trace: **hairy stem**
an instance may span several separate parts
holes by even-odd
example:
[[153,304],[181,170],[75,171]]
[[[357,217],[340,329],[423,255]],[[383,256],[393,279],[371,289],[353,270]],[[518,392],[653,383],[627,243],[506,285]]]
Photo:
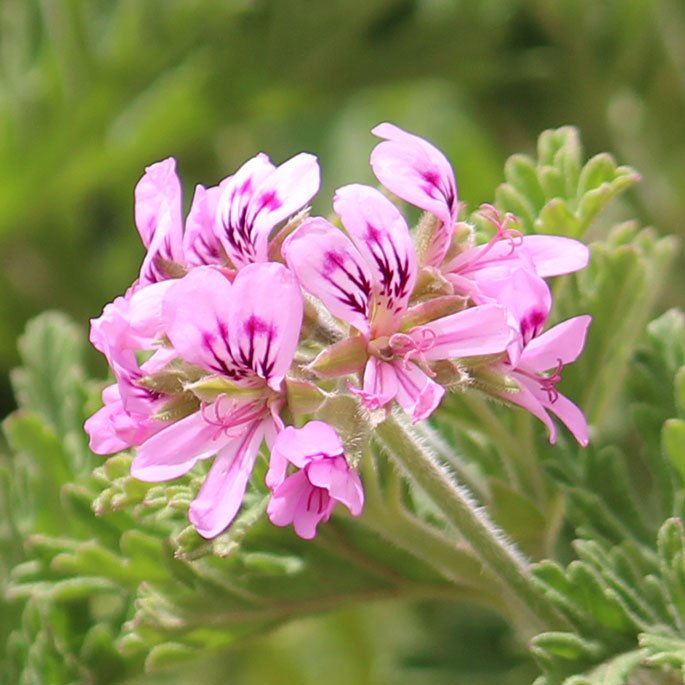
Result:
[[479,557],[487,570],[497,576],[506,587],[535,618],[539,628],[547,630],[565,626],[564,620],[530,579],[528,564],[524,558],[496,527],[481,508],[475,503],[467,490],[453,482],[451,476],[435,457],[403,423],[391,416],[376,428],[376,437],[388,455],[414,483],[420,487],[440,509],[448,522],[459,532]]

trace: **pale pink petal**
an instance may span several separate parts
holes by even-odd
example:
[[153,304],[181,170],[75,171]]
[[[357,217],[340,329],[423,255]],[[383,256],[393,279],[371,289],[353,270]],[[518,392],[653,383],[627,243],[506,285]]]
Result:
[[292,524],[296,516],[296,512],[302,507],[312,489],[304,471],[300,470],[289,476],[279,485],[272,495],[267,506],[267,515],[273,524],[279,526],[286,526]]
[[303,313],[303,299],[299,284],[291,271],[278,263],[261,263],[250,265],[240,270],[233,284],[232,301],[229,324],[231,353],[235,363],[265,379],[273,389],[279,390],[283,377],[289,369],[298,345]]
[[200,535],[206,538],[214,537],[224,530],[232,521],[240,508],[244,495],[264,434],[263,420],[255,422],[240,436],[225,444],[219,452],[197,496],[189,507],[189,519]]
[[369,358],[365,367],[362,390],[357,392],[362,398],[362,402],[368,409],[377,409],[384,406],[394,398],[398,391],[398,382],[394,363],[382,361],[373,356]]
[[322,421],[315,420],[307,423],[300,429],[289,426],[279,433],[271,449],[270,467],[266,479],[267,485],[272,488],[284,480],[286,463],[290,463],[302,469],[314,457],[339,455],[343,453],[343,446],[340,439],[335,430],[331,425]]
[[438,406],[445,392],[444,388],[432,380],[415,364],[411,362],[405,364],[396,360],[393,365],[397,381],[396,401],[411,419],[415,423],[428,417]]
[[582,351],[592,317],[588,315],[582,315],[567,320],[557,325],[530,341],[523,351],[518,365],[535,372],[546,371],[575,361]]
[[504,269],[491,268],[480,271],[476,274],[476,279],[480,292],[489,300],[503,306],[517,323],[524,345],[540,333],[547,319],[551,306],[551,294],[547,283],[532,271],[524,268]]
[[585,267],[589,260],[589,250],[586,245],[578,241],[564,237],[540,235],[524,236],[522,247],[532,260],[538,275],[544,278],[575,272]]
[[215,225],[218,201],[222,191],[222,187],[218,186],[206,189],[201,185],[197,185],[190,210],[186,220],[185,231],[183,241],[183,250],[186,264],[193,267],[202,265],[217,264],[222,264],[227,260],[220,240],[215,231]]
[[124,409],[120,394],[118,385],[114,384],[105,388],[102,394],[104,406],[87,420],[84,425],[84,430],[90,436],[89,447],[94,453],[102,455],[113,454],[141,443],[166,426],[163,422],[152,420],[149,415],[131,414]]
[[343,456],[333,458],[321,459],[313,461],[307,466],[306,471],[309,481],[315,486],[326,489],[329,493],[331,498],[347,507],[354,516],[358,516],[362,511],[364,500],[363,488],[358,473],[350,468]]
[[564,395],[558,394],[554,400],[544,406],[551,411],[563,422],[573,435],[581,446],[586,447],[589,442],[589,434],[587,421],[582,411]]
[[135,191],[135,223],[145,247],[149,248],[158,229],[158,225],[164,212],[169,211],[172,225],[170,231],[176,238],[180,239],[182,233],[181,204],[181,188],[179,180],[176,174],[176,163],[174,158],[169,158],[146,167],[145,173],[136,186]]
[[369,267],[349,239],[338,229],[322,218],[314,218],[306,221],[284,242],[283,253],[289,266],[296,275],[303,288],[320,299],[333,315],[354,326],[363,334],[368,334],[372,291],[372,275]]
[[445,156],[436,148],[425,140],[388,123],[383,123],[373,129],[372,133],[387,140],[377,145],[371,155],[371,165],[376,175],[383,185],[403,200],[435,215],[441,220],[442,224],[435,233],[433,243],[429,248],[425,263],[430,266],[440,266],[449,246],[458,209],[456,184],[452,168]]
[[313,154],[300,153],[280,165],[267,177],[262,182],[256,190],[250,204],[247,220],[253,224],[258,240],[257,253],[266,260],[266,246],[270,231],[279,223],[297,212],[316,194],[320,185],[320,171],[317,159]]
[[167,426],[144,442],[138,449],[131,466],[131,475],[140,480],[151,482],[170,480],[186,473],[200,460],[212,456],[227,443],[224,434],[217,435],[217,427],[207,423],[199,411]]
[[186,361],[199,366],[209,371],[235,379],[245,375],[233,360],[229,347],[229,320],[232,297],[232,286],[228,279],[218,271],[210,267],[197,267],[189,272],[184,278],[174,282],[167,292],[163,305],[163,315],[166,322],[166,333],[178,355]]
[[[432,346],[423,353],[426,359],[431,360],[453,359],[499,353],[504,351],[511,340],[512,330],[508,322],[505,309],[499,305],[487,304],[470,308],[436,320],[415,330],[427,330],[434,336]],[[412,331],[412,337],[418,334]]]
[[311,539],[315,537],[318,523],[329,520],[335,504],[326,490],[318,488],[311,488],[312,495],[305,498],[300,499],[299,505],[295,511],[293,526],[298,536],[304,539]]
[[502,398],[527,410],[537,418],[547,427],[549,434],[549,440],[551,444],[556,444],[556,428],[545,409],[540,399],[547,400],[547,393],[543,392],[538,396],[539,385],[533,380],[525,376],[512,372],[518,382],[520,388],[518,392],[503,393],[499,394]]
[[150,349],[152,344],[164,333],[163,302],[168,290],[176,282],[173,280],[164,280],[136,290],[130,297],[127,315],[128,323],[128,329],[126,333],[126,342],[129,346],[141,349]]
[[406,223],[398,209],[376,189],[358,184],[353,184],[337,189],[333,203],[334,209],[366,262],[371,267],[374,277],[374,300],[373,320],[377,335],[387,334],[395,331],[399,319],[406,309],[415,284],[417,272],[417,256]]
[[248,218],[251,202],[257,189],[275,168],[266,154],[260,153],[246,163],[231,177],[226,182],[217,204],[215,222],[216,232],[227,254],[238,268],[246,264],[263,260],[265,255],[257,254],[257,237],[254,231],[254,226]]

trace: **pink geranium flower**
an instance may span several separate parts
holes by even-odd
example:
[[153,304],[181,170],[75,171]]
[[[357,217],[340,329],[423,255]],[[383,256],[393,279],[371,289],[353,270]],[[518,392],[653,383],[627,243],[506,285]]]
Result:
[[[293,525],[297,534],[305,540],[315,537],[318,524],[329,519],[337,503],[343,504],[356,517],[362,512],[364,498],[362,486],[358,473],[350,468],[344,455],[344,448],[336,432],[329,424],[319,421],[311,421],[302,428],[287,427],[279,433],[272,447],[270,467],[267,476],[267,483],[273,491],[266,511],[273,524],[280,526]],[[288,465],[296,466],[298,471],[286,476]]]
[[424,266],[437,268],[451,284],[456,294],[467,296],[476,304],[496,303],[506,307],[511,320],[520,324],[519,337],[510,344],[509,353],[514,362],[525,344],[542,330],[551,309],[551,295],[544,278],[570,273],[586,267],[589,256],[588,248],[578,241],[563,237],[542,235],[524,236],[510,227],[516,218],[510,214],[502,215],[491,205],[481,207],[483,216],[495,226],[496,233],[488,243],[461,249],[456,256],[444,261],[451,243],[457,215],[456,186],[453,171],[443,154],[427,141],[385,122],[371,131],[386,140],[378,144],[371,154],[372,168],[381,182],[398,197],[436,216],[440,221],[424,258]]
[[500,368],[518,381],[519,391],[514,393],[501,393],[503,398],[526,409],[544,423],[548,430],[551,444],[556,442],[556,429],[547,412],[552,412],[564,423],[582,446],[587,446],[589,439],[587,422],[581,410],[566,397],[558,392],[556,385],[560,380],[563,367],[575,361],[582,351],[591,319],[590,315],[582,315],[565,321],[532,339],[527,343],[515,364],[505,364]]
[[[165,424],[154,418],[168,399],[139,383],[144,377],[163,368],[170,360],[168,350],[160,349],[158,338],[162,334],[161,303],[168,286],[168,283],[158,283],[129,293],[106,305],[101,316],[91,321],[91,341],[94,347],[105,356],[114,374],[116,383],[105,388],[102,394],[104,407],[87,420],[84,427],[90,438],[90,447],[96,454],[109,454],[140,444],[149,437],[163,428]],[[136,352],[143,350],[152,355],[143,363],[139,362]]]
[[204,265],[233,265],[237,269],[249,263],[267,260],[267,248],[269,235],[276,225],[303,207],[318,192],[320,177],[318,162],[312,154],[300,153],[276,168],[265,154],[260,154],[247,162],[232,176],[226,178],[217,186],[208,189],[198,184],[184,228],[182,213],[181,186],[175,169],[176,161],[170,158],[149,166],[135,188],[135,222],[147,253],[141,268],[139,282],[141,286],[182,275],[188,269]]
[[223,382],[222,390],[214,400],[202,402],[200,410],[167,426],[144,442],[138,449],[131,468],[132,475],[142,480],[156,482],[175,478],[189,471],[199,460],[217,455],[203,485],[190,507],[189,518],[200,534],[206,537],[214,537],[231,522],[239,508],[260,446],[265,438],[271,442],[282,425],[278,412],[284,403],[283,379],[292,361],[298,342],[303,310],[302,294],[294,277],[284,266],[272,263],[248,265],[238,273],[233,284],[219,271],[210,267],[198,267],[170,287],[164,299],[163,312],[166,334],[177,357]]
[[331,313],[350,324],[364,337],[369,357],[364,370],[362,388],[357,391],[368,408],[385,407],[394,398],[415,422],[426,417],[438,406],[445,390],[432,379],[428,361],[501,353],[510,341],[511,333],[502,308],[495,305],[476,307],[405,330],[403,323],[417,276],[417,258],[407,225],[397,208],[377,190],[363,185],[350,185],[339,189],[334,199],[334,207],[351,239],[324,219],[316,218],[308,220],[284,242],[283,253],[304,288],[321,300]]

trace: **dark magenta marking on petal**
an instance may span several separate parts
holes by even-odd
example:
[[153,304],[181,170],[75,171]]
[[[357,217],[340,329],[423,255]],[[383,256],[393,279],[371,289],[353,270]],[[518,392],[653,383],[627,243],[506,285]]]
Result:
[[539,335],[545,323],[547,316],[545,311],[540,309],[532,309],[521,319],[520,326],[521,333],[524,345],[527,345],[531,340]]
[[[368,303],[371,296],[372,286],[370,282],[359,266],[353,262],[356,274],[352,272],[345,264],[345,255],[334,251],[328,251],[324,256],[324,261],[322,269],[322,274],[340,294],[336,296],[340,302],[354,311],[368,317]],[[364,300],[355,293],[349,292],[331,277],[336,270],[342,271],[348,278],[364,295]]]
[[268,192],[261,196],[259,204],[260,204],[260,209],[257,211],[261,211],[263,209],[267,209],[271,211],[274,211],[281,207],[282,201],[278,197],[274,190]]
[[456,212],[456,190],[450,178],[446,178],[434,171],[426,171],[421,174],[428,185],[422,189],[434,199],[436,199],[435,192],[442,196],[446,203],[453,217]]

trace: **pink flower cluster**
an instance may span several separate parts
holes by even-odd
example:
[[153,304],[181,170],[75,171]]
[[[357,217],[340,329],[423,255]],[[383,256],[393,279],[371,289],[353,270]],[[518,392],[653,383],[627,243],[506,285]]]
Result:
[[382,139],[371,154],[371,166],[382,185],[395,196],[426,212],[413,235],[400,211],[384,192],[356,183],[338,189],[332,202],[339,226],[302,210],[319,189],[319,166],[314,156],[302,153],[277,167],[262,153],[213,188],[197,187],[188,216],[183,222],[180,185],[172,158],[148,167],[135,192],[135,222],[147,252],[136,282],[92,321],[91,342],[109,361],[116,382],[103,390],[104,407],[85,423],[93,451],[104,455],[135,447],[131,475],[147,482],[167,481],[187,473],[199,460],[214,459],[188,514],[199,534],[211,538],[225,529],[237,514],[262,445],[271,453],[266,483],[272,494],[266,512],[275,525],[292,525],[299,536],[311,539],[339,502],[355,516],[361,513],[364,498],[360,478],[348,459],[338,427],[317,419],[318,410],[339,393],[353,393],[367,410],[387,411],[396,403],[416,423],[436,410],[448,386],[468,385],[470,372],[504,380],[489,392],[528,410],[547,425],[552,443],[557,438],[549,411],[565,424],[582,446],[588,443],[588,429],[581,410],[555,389],[564,365],[573,362],[582,351],[590,317],[578,316],[543,332],[553,301],[545,279],[585,267],[589,250],[578,241],[552,236],[523,236],[511,227],[516,218],[484,205],[482,215],[494,226],[494,235],[486,244],[475,244],[471,227],[459,221],[455,176],[444,155],[426,141],[385,122],[372,131]]

